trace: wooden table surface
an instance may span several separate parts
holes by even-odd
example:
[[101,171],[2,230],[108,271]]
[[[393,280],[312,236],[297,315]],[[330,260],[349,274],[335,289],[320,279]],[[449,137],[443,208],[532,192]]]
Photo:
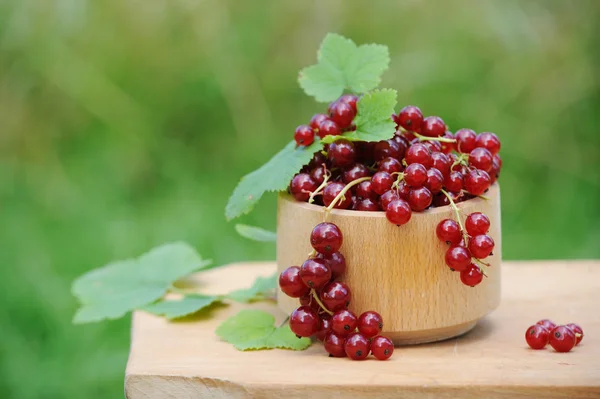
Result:
[[[250,305],[237,304],[216,308],[208,315],[173,322],[141,312],[136,312],[133,317],[131,350],[125,378],[126,397],[131,399],[150,398],[256,397],[260,398],[371,397],[384,398],[425,397],[448,398],[509,398],[519,397],[542,398],[600,398],[600,261],[538,261],[534,262],[504,262],[502,273],[502,301],[499,308],[483,320],[467,335],[439,343],[397,348],[392,358],[384,362],[372,359],[360,362],[327,357],[321,345],[315,344],[305,351],[272,350],[241,353],[214,335],[215,328],[226,318],[247,306],[272,312],[280,323],[286,316],[274,304],[262,302]],[[527,327],[542,318],[549,318],[558,323],[576,322],[583,327],[585,334],[582,344],[569,353],[557,353],[552,350],[531,351],[525,343],[524,334]],[[247,287],[257,275],[270,275],[275,269],[275,263],[246,263],[216,269],[194,277],[203,293],[224,293],[234,289]]]

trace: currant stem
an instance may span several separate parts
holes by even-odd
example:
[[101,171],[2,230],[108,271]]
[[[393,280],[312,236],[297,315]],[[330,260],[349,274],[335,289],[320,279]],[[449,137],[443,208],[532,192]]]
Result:
[[329,213],[345,195],[349,190],[352,187],[363,182],[363,181],[367,181],[371,179],[371,177],[364,177],[352,181],[352,182],[348,183],[332,201],[329,206],[325,208],[325,218],[323,219],[327,220]]
[[309,197],[308,203],[312,204],[314,201],[314,197],[322,192],[323,189],[327,186],[329,178],[330,172],[326,171],[324,175],[324,179],[320,186],[318,186],[316,190],[311,193]]
[[435,141],[447,143],[456,143],[456,139],[452,139],[443,137],[432,137],[424,136],[418,133],[414,132],[413,131],[413,135],[419,139],[419,141]]
[[314,289],[311,289],[311,294],[315,300],[319,305],[322,309],[330,315],[333,315],[333,312],[332,312],[326,308],[324,304],[321,301],[318,295]]

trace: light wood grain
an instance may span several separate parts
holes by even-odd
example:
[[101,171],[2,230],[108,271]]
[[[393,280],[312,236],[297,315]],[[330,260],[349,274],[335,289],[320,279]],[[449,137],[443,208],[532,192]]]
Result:
[[[453,272],[445,265],[444,257],[448,245],[439,241],[434,233],[441,219],[456,218],[450,206],[442,207],[419,213],[414,213],[408,224],[399,227],[390,223],[383,212],[362,212],[343,210],[333,210],[328,220],[339,226],[344,236],[344,242],[341,251],[347,260],[347,271],[343,279],[350,287],[353,295],[350,309],[358,314],[368,310],[375,310],[384,317],[384,331],[397,343],[421,343],[444,339],[461,334],[473,327],[476,321],[496,308],[500,300],[501,246],[500,189],[495,183],[486,194],[488,200],[477,198],[458,204],[463,220],[468,214],[478,211],[489,216],[491,223],[489,235],[495,240],[494,255],[484,260],[492,265],[487,271],[488,275],[481,284],[473,288],[460,283],[459,273]],[[299,202],[287,194],[280,194],[278,205],[278,221],[277,260],[279,272],[292,265],[300,266],[312,249],[310,242],[310,234],[315,225],[323,221],[324,214],[323,207]],[[298,301],[278,291],[278,303],[284,311],[289,312],[298,307]]]
[[[272,312],[282,322],[286,315],[274,304],[235,305],[213,309],[211,315],[173,322],[137,311],[133,318],[131,351],[126,373],[125,390],[127,398],[298,398],[365,397],[388,398],[517,398],[600,398],[600,261],[504,262],[502,276],[503,296],[500,308],[479,322],[473,330],[464,336],[437,343],[396,348],[394,356],[386,363],[371,359],[361,362],[328,358],[319,343],[302,352],[280,350],[249,352],[238,352],[230,345],[220,341],[214,334],[215,328],[227,317],[248,306]],[[581,345],[570,353],[560,354],[550,350],[534,351],[527,348],[524,338],[525,328],[542,318],[550,318],[559,323],[578,322],[584,328],[585,338]],[[276,269],[273,263],[235,265],[197,275],[191,282],[207,293],[221,293],[248,286],[257,275],[270,275]]]

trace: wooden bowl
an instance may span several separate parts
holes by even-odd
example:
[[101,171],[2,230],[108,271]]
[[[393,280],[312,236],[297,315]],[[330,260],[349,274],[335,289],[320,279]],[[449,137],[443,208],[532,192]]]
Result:
[[[352,294],[350,309],[358,315],[366,310],[374,310],[380,313],[384,320],[384,333],[398,345],[431,342],[458,336],[472,329],[479,320],[498,306],[500,299],[501,246],[500,191],[498,185],[494,184],[486,194],[487,200],[476,198],[457,204],[463,219],[470,213],[478,211],[487,215],[491,221],[490,236],[496,241],[493,255],[484,260],[492,265],[487,270],[488,277],[476,287],[469,287],[462,284],[458,272],[452,272],[445,264],[444,257],[448,245],[439,241],[435,233],[437,223],[446,218],[455,218],[451,206],[440,207],[420,213],[414,213],[408,224],[399,227],[392,224],[386,219],[384,212],[367,212],[343,210],[332,210],[328,220],[339,226],[344,236],[344,241],[341,250],[346,259],[347,269],[342,279],[350,287]],[[296,201],[289,194],[280,194],[278,202],[278,220],[277,263],[279,272],[292,265],[300,266],[312,250],[309,237],[313,227],[324,220],[324,207]],[[298,299],[290,298],[278,291],[278,307],[289,313],[299,306]]]

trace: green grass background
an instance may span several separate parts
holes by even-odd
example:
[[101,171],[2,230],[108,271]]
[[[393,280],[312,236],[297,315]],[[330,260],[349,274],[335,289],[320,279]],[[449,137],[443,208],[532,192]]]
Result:
[[[75,327],[69,323],[77,305],[69,293],[71,281],[81,273],[115,259],[138,255],[156,244],[181,239],[194,244],[204,256],[219,263],[274,257],[274,246],[241,239],[223,217],[225,202],[240,176],[259,166],[290,139],[296,126],[324,108],[301,92],[296,81],[298,70],[314,62],[316,48],[327,31],[340,32],[359,43],[374,42],[388,45],[392,55],[391,69],[385,74],[383,86],[398,89],[400,105],[417,104],[428,114],[441,115],[453,130],[464,127],[497,132],[503,142],[503,256],[507,259],[600,258],[600,1],[348,1],[38,0],[6,0],[0,3],[0,262],[3,272],[0,281],[0,398],[121,398],[128,346],[129,319]],[[275,228],[274,196],[269,196],[242,222]]]

